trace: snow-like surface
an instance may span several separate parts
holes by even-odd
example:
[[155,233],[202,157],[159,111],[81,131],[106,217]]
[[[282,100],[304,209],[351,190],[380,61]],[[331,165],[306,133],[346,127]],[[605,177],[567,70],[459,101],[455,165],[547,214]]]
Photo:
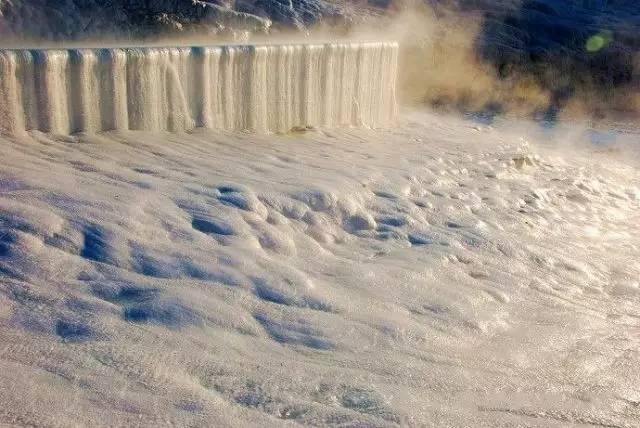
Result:
[[398,129],[325,131],[281,136],[229,135],[198,131],[191,134],[122,133],[55,138],[36,133],[24,139],[0,139],[0,423],[17,424],[103,426],[109,425],[274,426],[295,423],[353,426],[585,426],[638,426],[640,422],[640,173],[633,153],[617,141],[637,141],[637,134],[608,134],[596,131],[538,131],[519,125],[485,126],[462,120],[414,113]]

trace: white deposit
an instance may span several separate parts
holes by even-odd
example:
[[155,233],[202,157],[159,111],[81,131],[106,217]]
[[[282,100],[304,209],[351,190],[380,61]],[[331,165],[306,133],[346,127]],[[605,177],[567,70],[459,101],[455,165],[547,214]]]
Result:
[[182,131],[200,127],[225,130],[248,130],[260,132],[286,132],[295,127],[320,126],[326,127],[349,126],[381,127],[392,123],[396,116],[396,81],[398,45],[392,42],[353,43],[155,48],[72,49],[68,50],[0,50],[0,132],[17,134],[25,130],[36,130],[61,134],[115,130]]
[[122,132],[54,138],[35,131],[21,138],[0,138],[0,424],[47,426],[285,426],[298,424],[356,426],[636,427],[640,425],[640,171],[624,141],[637,142],[638,134],[577,130],[536,131],[532,126],[502,124],[490,127],[459,119],[416,113],[403,115],[397,129],[320,131],[283,135],[224,134],[199,129],[189,134]]

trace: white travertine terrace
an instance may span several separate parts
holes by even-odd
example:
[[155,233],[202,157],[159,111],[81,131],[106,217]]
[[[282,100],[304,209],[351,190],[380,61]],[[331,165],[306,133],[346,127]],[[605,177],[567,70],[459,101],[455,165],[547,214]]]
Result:
[[63,134],[115,130],[182,131],[200,127],[233,131],[286,132],[297,126],[337,127],[342,126],[380,127],[392,124],[397,113],[396,86],[398,46],[395,42],[349,43],[152,48],[71,49],[65,50],[0,50],[0,133],[14,134],[32,130]]

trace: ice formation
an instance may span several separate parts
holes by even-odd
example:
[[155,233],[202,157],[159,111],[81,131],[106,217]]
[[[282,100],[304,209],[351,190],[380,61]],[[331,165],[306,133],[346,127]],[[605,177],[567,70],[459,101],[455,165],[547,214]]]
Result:
[[395,42],[190,47],[45,50],[1,50],[0,58],[0,132],[12,134],[33,130],[62,134],[113,130],[182,131],[198,127],[238,131],[285,132],[299,126],[355,126],[378,127],[392,123],[397,111],[395,88],[398,48]]

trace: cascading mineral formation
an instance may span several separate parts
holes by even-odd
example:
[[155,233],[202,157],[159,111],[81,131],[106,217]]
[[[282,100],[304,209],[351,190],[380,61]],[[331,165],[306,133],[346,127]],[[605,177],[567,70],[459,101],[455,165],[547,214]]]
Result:
[[392,42],[192,47],[43,50],[0,50],[0,133],[13,134],[33,130],[62,134],[113,130],[182,131],[200,127],[233,131],[286,132],[297,126],[317,126],[324,127],[355,126],[378,127],[392,124],[397,112],[396,87],[398,45]]

